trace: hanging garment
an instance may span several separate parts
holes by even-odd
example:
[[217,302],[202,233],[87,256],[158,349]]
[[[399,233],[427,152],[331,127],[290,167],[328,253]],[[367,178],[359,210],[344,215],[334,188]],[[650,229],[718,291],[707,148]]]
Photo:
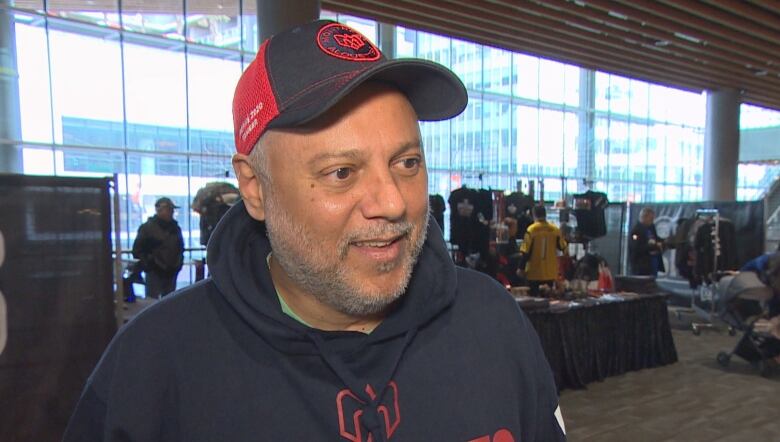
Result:
[[607,232],[605,210],[608,204],[608,200],[606,194],[600,192],[588,191],[584,193],[574,195],[574,212],[577,222],[576,235],[586,239],[593,239],[605,236]]
[[444,213],[446,209],[445,201],[442,196],[437,194],[432,194],[434,195],[429,195],[429,205],[431,214],[436,221],[442,231],[444,230]]

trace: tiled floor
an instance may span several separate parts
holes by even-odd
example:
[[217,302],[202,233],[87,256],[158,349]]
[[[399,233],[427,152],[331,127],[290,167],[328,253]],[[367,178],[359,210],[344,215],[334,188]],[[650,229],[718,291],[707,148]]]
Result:
[[560,399],[570,442],[591,441],[637,441],[712,441],[725,442],[780,441],[780,374],[767,378],[762,377],[745,361],[734,356],[728,369],[721,368],[715,361],[718,351],[732,349],[738,337],[730,337],[727,333],[706,330],[699,337],[686,330],[672,330],[680,361],[670,366],[630,373],[588,385],[587,390],[563,391]]

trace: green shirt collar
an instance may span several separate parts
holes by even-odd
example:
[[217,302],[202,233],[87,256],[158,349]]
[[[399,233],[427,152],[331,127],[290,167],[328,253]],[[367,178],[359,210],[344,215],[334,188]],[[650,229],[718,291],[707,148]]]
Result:
[[[279,293],[278,290],[275,289],[281,308],[282,312],[294,319],[298,322],[308,327],[312,327],[307,323],[294,312],[289,306],[284,299]],[[271,252],[267,256],[266,261],[270,272],[270,262]]]

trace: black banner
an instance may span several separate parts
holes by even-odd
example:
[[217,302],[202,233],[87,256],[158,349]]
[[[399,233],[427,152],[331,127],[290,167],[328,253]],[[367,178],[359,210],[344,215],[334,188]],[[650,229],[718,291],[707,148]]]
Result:
[[0,283],[0,441],[58,441],[87,378],[116,329],[114,311],[111,245],[109,181],[105,179],[0,175]]
[[[638,222],[641,209],[645,207],[650,207],[656,212],[655,223],[658,236],[665,239],[670,237],[676,230],[678,220],[696,217],[698,209],[717,209],[720,217],[730,221],[735,226],[736,240],[736,258],[737,268],[741,266],[748,261],[764,253],[764,205],[762,201],[748,201],[744,202],[701,202],[651,203],[631,205],[629,220],[629,229]],[[668,276],[677,276],[678,272],[675,266],[675,250],[665,252],[663,256]]]
[[622,255],[625,238],[624,227],[626,212],[626,203],[609,203],[605,210],[605,217],[607,232],[605,236],[595,239],[591,241],[592,250],[605,259],[613,274],[619,274],[621,270]]

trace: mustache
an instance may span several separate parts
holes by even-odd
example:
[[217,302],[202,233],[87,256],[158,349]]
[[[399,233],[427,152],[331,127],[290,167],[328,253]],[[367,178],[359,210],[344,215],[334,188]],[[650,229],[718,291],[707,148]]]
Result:
[[378,239],[385,239],[389,237],[393,237],[402,236],[410,233],[414,226],[411,222],[405,221],[394,223],[387,223],[380,225],[373,225],[349,233],[344,239],[348,243]]
[[351,232],[345,236],[339,244],[338,251],[339,256],[343,258],[347,255],[348,248],[350,243],[374,240],[379,239],[383,239],[407,236],[411,233],[414,227],[413,223],[406,221],[402,221],[394,223],[384,223],[371,225]]

